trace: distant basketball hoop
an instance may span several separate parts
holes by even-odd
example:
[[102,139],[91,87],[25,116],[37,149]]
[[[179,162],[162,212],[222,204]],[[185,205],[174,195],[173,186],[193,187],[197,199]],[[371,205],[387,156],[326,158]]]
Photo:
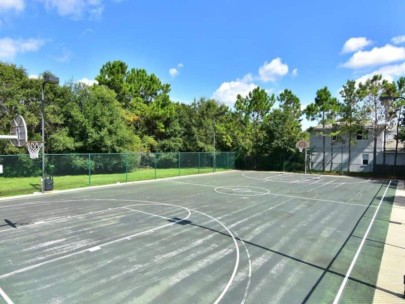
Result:
[[310,145],[309,144],[307,141],[303,140],[299,140],[296,144],[296,148],[298,148],[301,153],[302,151],[303,153],[304,149],[308,149]]
[[29,153],[31,159],[38,159],[39,157],[39,152],[41,147],[41,143],[37,141],[28,141],[26,144],[27,149]]
[[307,173],[307,150],[310,146],[308,142],[304,140],[299,140],[296,144],[296,148],[298,148],[300,152],[301,152],[305,151],[304,162],[304,171],[306,175]]

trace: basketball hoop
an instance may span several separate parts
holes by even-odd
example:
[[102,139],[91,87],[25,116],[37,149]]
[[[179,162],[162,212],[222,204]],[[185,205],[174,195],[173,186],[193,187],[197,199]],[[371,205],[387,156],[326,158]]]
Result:
[[37,141],[28,141],[26,144],[29,154],[31,159],[38,159],[39,157],[39,151],[41,147],[41,143]]
[[305,150],[304,163],[304,171],[306,175],[307,173],[307,150],[309,147],[310,146],[308,142],[304,140],[299,140],[296,144],[296,148],[298,148],[301,153],[304,149]]
[[296,148],[298,148],[301,153],[304,149],[308,149],[309,147],[309,143],[307,141],[303,140],[299,140],[296,144]]

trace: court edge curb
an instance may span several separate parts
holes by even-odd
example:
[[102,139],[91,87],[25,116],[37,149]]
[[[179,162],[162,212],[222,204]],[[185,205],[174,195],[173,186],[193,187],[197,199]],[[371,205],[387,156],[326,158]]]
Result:
[[404,285],[403,278],[405,274],[405,219],[405,195],[404,180],[400,180],[397,186],[395,193],[394,203],[392,207],[391,215],[382,258],[381,262],[375,291],[373,301],[374,304],[389,303],[405,303],[404,298]]

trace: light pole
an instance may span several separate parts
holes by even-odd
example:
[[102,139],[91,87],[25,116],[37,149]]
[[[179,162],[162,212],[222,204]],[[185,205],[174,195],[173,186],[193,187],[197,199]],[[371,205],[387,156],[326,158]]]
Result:
[[220,116],[226,113],[226,111],[220,111],[222,112],[217,112],[213,117],[214,128],[213,137],[213,147],[214,151],[213,164],[213,171],[216,172],[216,117]]
[[213,159],[213,171],[216,172],[216,115],[214,115],[213,122],[214,122],[214,126],[213,141],[214,156]]
[[45,130],[44,99],[44,93],[45,85],[48,84],[58,84],[59,82],[59,78],[49,73],[44,73],[43,78],[43,80],[41,90],[41,138],[42,160],[42,175],[41,192],[44,193],[45,191],[45,153],[44,148],[45,150]]

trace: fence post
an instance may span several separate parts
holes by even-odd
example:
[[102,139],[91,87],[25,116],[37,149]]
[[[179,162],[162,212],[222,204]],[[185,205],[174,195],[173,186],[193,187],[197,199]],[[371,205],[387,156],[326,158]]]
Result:
[[126,182],[128,182],[128,153],[126,153],[125,156],[125,164],[126,178]]
[[154,168],[155,166],[154,170],[155,168],[154,172],[155,170],[154,175],[155,180],[157,177],[157,171],[156,173],[157,167],[157,161],[158,153],[155,153]]
[[197,152],[198,154],[198,175],[200,172],[200,156],[201,152]]
[[181,176],[181,152],[178,152],[178,156],[179,170],[179,176]]
[[89,152],[88,157],[88,168],[89,182],[89,186],[91,186],[91,155]]

